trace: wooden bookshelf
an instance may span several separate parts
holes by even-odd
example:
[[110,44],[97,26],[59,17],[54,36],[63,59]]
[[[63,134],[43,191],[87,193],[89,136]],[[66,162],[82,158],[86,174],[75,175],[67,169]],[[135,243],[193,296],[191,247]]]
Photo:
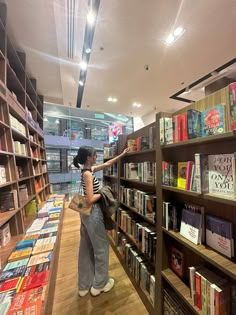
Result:
[[190,296],[189,289],[189,287],[182,282],[180,278],[176,275],[175,274],[170,268],[163,270],[161,273],[162,276],[168,283],[177,293],[190,308],[196,314],[202,315],[204,313],[203,312],[199,310],[196,306],[194,306],[193,302]]
[[[17,190],[18,205],[17,209],[0,213],[0,227],[9,222],[12,237],[10,243],[0,249],[0,255],[2,259],[2,266],[3,268],[8,256],[14,248],[15,244],[21,239],[27,227],[31,224],[35,217],[24,217],[24,211],[25,207],[31,200],[36,199],[40,196],[41,201],[44,202],[49,194],[49,186],[48,173],[44,171],[44,181],[39,192],[36,191],[34,181],[36,177],[33,172],[34,168],[33,161],[30,148],[38,151],[38,158],[44,160],[45,158],[45,151],[38,150],[38,143],[43,150],[45,149],[43,135],[43,98],[39,93],[36,87],[36,79],[30,79],[26,71],[26,56],[24,52],[15,49],[8,35],[6,19],[6,5],[0,2],[0,28],[1,32],[0,41],[0,160],[0,164],[5,166],[7,183],[0,184],[0,192],[9,192],[12,190]],[[24,185],[27,190],[28,196],[27,200],[20,198],[20,189]],[[16,151],[14,141],[21,143]],[[42,175],[41,165],[39,165],[38,172]],[[23,172],[19,177],[18,171]],[[41,177],[37,177],[41,180]]]
[[149,187],[155,189],[155,184],[151,183],[142,182],[138,180],[134,180],[122,177],[120,177],[120,181],[125,181],[135,185],[137,185]]
[[131,207],[121,202],[120,201],[120,205],[125,207],[127,208],[136,214],[147,222],[150,223],[150,224],[155,226],[157,224],[155,223],[150,219],[140,213],[139,213],[137,209],[133,207]]

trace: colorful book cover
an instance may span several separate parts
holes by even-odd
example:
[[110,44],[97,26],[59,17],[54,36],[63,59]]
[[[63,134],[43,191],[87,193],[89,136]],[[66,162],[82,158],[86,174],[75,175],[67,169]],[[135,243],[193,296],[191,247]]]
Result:
[[40,234],[46,234],[50,233],[57,232],[58,228],[58,226],[52,226],[54,227],[46,228],[45,229],[43,228],[40,232]]
[[4,271],[10,270],[18,267],[25,266],[26,266],[29,260],[30,259],[26,258],[24,259],[18,260],[13,262],[7,263],[7,264],[3,270]]
[[38,240],[35,245],[36,247],[39,246],[46,244],[55,243],[56,241],[56,236],[52,236],[54,237],[49,237],[41,239]]
[[177,187],[180,189],[184,189],[186,188],[186,184],[187,168],[187,162],[178,162],[178,168],[177,183]]
[[220,134],[225,132],[225,106],[221,104],[214,107],[208,109],[202,112],[201,118],[202,134],[203,137],[207,136],[212,135]]
[[17,290],[18,286],[20,282],[21,277],[17,277],[19,278],[15,278],[8,280],[7,280],[2,284],[0,288],[0,292],[15,290]]
[[31,246],[30,248],[15,250],[17,251],[12,252],[8,259],[8,262],[12,262],[20,259],[26,258],[30,256],[32,251],[32,250]]
[[6,315],[9,309],[16,292],[15,290],[11,290],[9,291],[1,292],[0,295],[0,314],[2,315]]
[[41,287],[34,289],[16,294],[13,300],[10,308],[8,312],[8,315],[24,314],[29,314],[40,315],[41,311],[41,305],[45,298],[45,287]]
[[206,244],[217,251],[230,258],[234,256],[233,232],[232,222],[227,221],[211,216],[207,215],[206,218]]
[[1,283],[7,280],[20,277],[23,276],[26,270],[26,265],[19,267],[9,270],[4,271],[0,273],[0,283]]
[[187,110],[187,124],[188,134],[188,138],[191,139],[199,137],[201,137],[201,112],[193,109],[189,109],[191,110]]
[[37,233],[33,234],[34,233],[30,234],[30,232],[28,235],[24,235],[23,239],[22,240],[22,241],[26,240],[30,240],[33,239],[37,240],[40,234],[41,233]]
[[183,208],[182,213],[182,217],[181,221],[180,234],[186,238],[190,241],[197,245],[201,242],[201,232],[202,220],[202,216],[200,213],[194,212]]
[[49,271],[42,271],[42,272],[31,274],[22,278],[19,286],[18,292],[22,292],[37,288],[41,286],[43,286],[47,284],[49,276]]
[[183,277],[183,269],[184,271],[183,265],[184,261],[183,252],[179,250],[175,247],[171,247],[171,267],[172,269],[178,276]]
[[27,248],[32,247],[33,247],[35,243],[35,239],[33,238],[31,239],[29,239],[23,240],[17,243],[16,248],[18,250]]
[[39,239],[47,238],[52,237],[56,237],[57,235],[57,231],[55,232],[53,232],[42,234],[39,236]]
[[165,144],[169,144],[173,143],[173,129],[172,118],[169,118],[165,117],[164,120],[164,142]]
[[231,130],[235,130],[236,128],[236,82],[232,82],[234,83],[229,84],[229,96],[230,114],[230,120]]
[[53,256],[53,252],[47,252],[43,253],[32,256],[31,257],[28,263],[28,267],[42,263],[51,261]]
[[188,161],[187,164],[186,182],[185,190],[190,190],[191,186],[191,179],[192,173],[192,169],[194,165],[194,162],[192,161]]
[[233,175],[233,160],[234,154],[221,154],[219,155],[209,155],[208,158],[209,189],[209,193],[222,194],[232,196],[234,195],[235,175],[234,173]]

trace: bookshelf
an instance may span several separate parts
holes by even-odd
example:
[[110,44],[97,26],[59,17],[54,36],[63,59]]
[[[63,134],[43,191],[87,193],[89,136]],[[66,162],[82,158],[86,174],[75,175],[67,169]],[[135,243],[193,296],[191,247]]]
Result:
[[0,184],[0,194],[15,191],[17,192],[17,201],[14,205],[14,210],[0,212],[0,228],[9,222],[11,234],[11,239],[9,243],[0,249],[1,263],[3,268],[9,255],[14,249],[16,244],[22,237],[25,231],[35,218],[35,216],[26,216],[25,207],[31,200],[36,199],[39,205],[45,201],[50,192],[45,151],[43,127],[43,96],[39,95],[36,85],[36,80],[29,77],[26,71],[26,56],[24,52],[15,49],[7,33],[6,20],[6,5],[1,2],[0,7],[0,109],[0,164],[5,168],[5,182]]

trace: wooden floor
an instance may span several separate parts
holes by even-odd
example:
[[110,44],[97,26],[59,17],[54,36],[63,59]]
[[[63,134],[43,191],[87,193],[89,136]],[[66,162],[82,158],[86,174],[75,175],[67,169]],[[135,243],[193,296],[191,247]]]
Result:
[[53,315],[96,315],[108,315],[112,314],[121,315],[144,315],[148,314],[143,304],[118,260],[111,247],[110,248],[110,276],[115,279],[115,286],[109,293],[104,293],[97,297],[93,297],[89,294],[85,297],[82,298],[78,296],[77,285],[77,269],[80,223],[79,214],[67,208],[65,212],[62,233],[57,276],[55,294],[53,304]]

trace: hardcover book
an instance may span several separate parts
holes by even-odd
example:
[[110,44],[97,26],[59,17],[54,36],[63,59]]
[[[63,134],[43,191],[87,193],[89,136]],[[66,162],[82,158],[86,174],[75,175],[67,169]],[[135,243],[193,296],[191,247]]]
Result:
[[13,290],[17,290],[21,278],[19,277],[17,278],[15,278],[7,280],[2,284],[0,288],[0,292],[8,291]]
[[197,245],[201,242],[201,230],[202,220],[202,216],[200,213],[194,212],[183,208],[182,213],[182,217],[181,221],[180,234],[186,238],[190,241]]
[[178,276],[183,277],[183,265],[184,261],[183,256],[183,252],[174,247],[171,247],[171,267],[172,269]]
[[209,155],[208,158],[209,189],[209,193],[222,194],[232,196],[234,195],[235,175],[234,173],[233,175],[233,160],[234,154],[221,154],[219,155]]
[[201,112],[193,109],[189,109],[191,110],[187,110],[187,120],[188,134],[188,138],[190,139],[194,138],[201,137]]
[[18,292],[22,292],[37,288],[43,286],[47,284],[49,275],[49,271],[46,271],[48,270],[37,273],[31,274],[22,278],[20,283]]
[[227,221],[211,216],[207,215],[206,218],[206,244],[217,251],[230,258],[234,257],[233,231],[232,222]]
[[225,106],[221,104],[216,106],[215,106],[206,110],[202,112],[201,116],[202,136],[204,137],[206,136],[219,134],[225,132]]
[[235,130],[236,128],[236,82],[232,82],[234,83],[229,84],[229,96],[230,114],[230,120],[231,130]]
[[180,189],[184,189],[186,188],[186,184],[187,168],[188,162],[178,162],[178,170],[177,183],[177,187]]

